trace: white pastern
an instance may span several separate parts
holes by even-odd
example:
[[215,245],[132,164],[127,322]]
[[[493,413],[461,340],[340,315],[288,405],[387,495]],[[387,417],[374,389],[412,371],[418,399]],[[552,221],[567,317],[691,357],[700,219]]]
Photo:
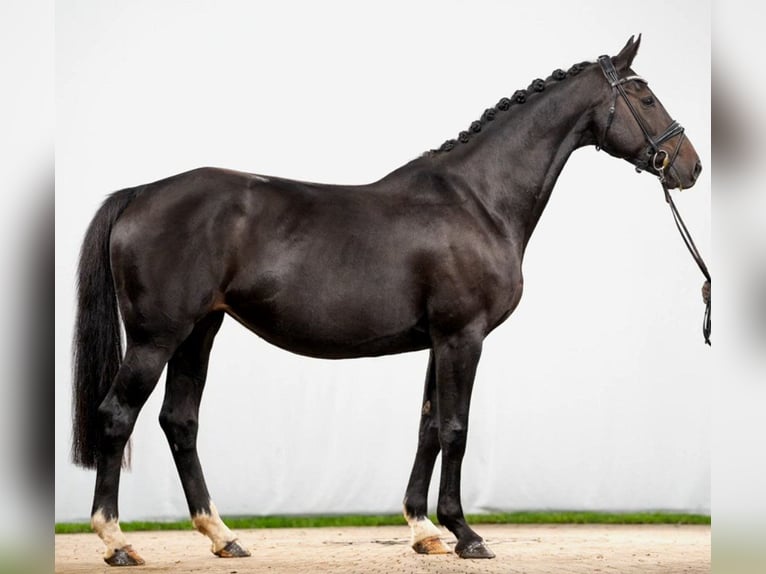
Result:
[[111,519],[107,520],[102,510],[98,509],[92,516],[91,521],[91,525],[94,530],[102,540],[106,546],[104,558],[109,558],[114,554],[116,550],[123,548],[128,544],[124,534],[121,530],[117,519]]
[[236,539],[236,537],[230,529],[223,523],[213,502],[209,502],[210,514],[204,513],[197,514],[192,517],[192,522],[195,528],[201,533],[209,537],[212,542],[212,552],[216,553],[223,549],[227,544]]
[[434,525],[428,517],[415,518],[408,516],[405,511],[404,515],[411,529],[411,545],[414,545],[419,542],[426,539],[436,537],[441,537],[442,533],[439,528]]

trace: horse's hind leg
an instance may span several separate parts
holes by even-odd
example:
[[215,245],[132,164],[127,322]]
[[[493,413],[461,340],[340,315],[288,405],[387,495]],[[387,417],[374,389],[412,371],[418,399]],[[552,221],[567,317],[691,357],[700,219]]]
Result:
[[431,351],[427,373],[419,430],[418,446],[404,501],[404,515],[411,529],[411,546],[417,552],[423,554],[449,554],[450,550],[440,538],[442,532],[427,518],[427,503],[428,491],[436,459],[440,449],[436,397],[436,381],[434,355]]
[[109,565],[118,566],[139,565],[145,563],[127,542],[118,522],[118,492],[123,451],[132,431],[140,410],[154,388],[174,346],[171,342],[163,340],[140,344],[129,343],[124,360],[107,394],[98,409],[102,431],[91,523],[94,529],[107,547],[103,558]]
[[199,321],[191,334],[178,348],[168,364],[166,392],[160,415],[160,423],[167,437],[185,494],[194,526],[203,534],[211,539],[213,553],[221,557],[242,557],[251,555],[238,542],[235,536],[222,521],[209,495],[198,456],[196,443],[197,437],[199,408],[206,377],[209,357],[214,338],[223,320],[223,312],[214,312]]

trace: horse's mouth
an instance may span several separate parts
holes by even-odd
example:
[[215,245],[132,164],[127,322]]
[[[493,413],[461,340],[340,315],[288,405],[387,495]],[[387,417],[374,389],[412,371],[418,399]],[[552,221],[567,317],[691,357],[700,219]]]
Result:
[[680,177],[677,170],[671,168],[665,175],[663,184],[669,189],[673,189],[684,190],[692,188],[696,184],[697,178],[694,174],[688,177]]

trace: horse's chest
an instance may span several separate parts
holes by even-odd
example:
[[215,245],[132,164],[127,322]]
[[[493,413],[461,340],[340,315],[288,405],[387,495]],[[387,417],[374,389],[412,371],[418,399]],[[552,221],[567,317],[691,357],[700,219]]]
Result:
[[457,331],[465,326],[481,324],[487,329],[491,329],[508,316],[517,306],[521,296],[522,282],[519,260],[509,249],[491,248],[485,243],[472,246],[445,258],[435,271],[429,305],[431,319],[444,331]]

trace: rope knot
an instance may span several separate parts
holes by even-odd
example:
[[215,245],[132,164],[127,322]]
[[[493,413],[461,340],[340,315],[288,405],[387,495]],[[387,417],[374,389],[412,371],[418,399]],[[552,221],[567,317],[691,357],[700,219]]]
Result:
[[522,89],[523,90],[518,90],[513,94],[512,98],[514,102],[521,104],[525,103],[525,102],[527,98],[527,91]]
[[580,73],[584,67],[580,64],[575,64],[568,70],[568,74],[571,75],[576,75]]
[[439,149],[441,151],[450,151],[456,146],[457,142],[455,139],[449,139],[442,144]]
[[480,120],[482,122],[494,121],[496,114],[496,109],[494,108],[487,108],[483,113]]

